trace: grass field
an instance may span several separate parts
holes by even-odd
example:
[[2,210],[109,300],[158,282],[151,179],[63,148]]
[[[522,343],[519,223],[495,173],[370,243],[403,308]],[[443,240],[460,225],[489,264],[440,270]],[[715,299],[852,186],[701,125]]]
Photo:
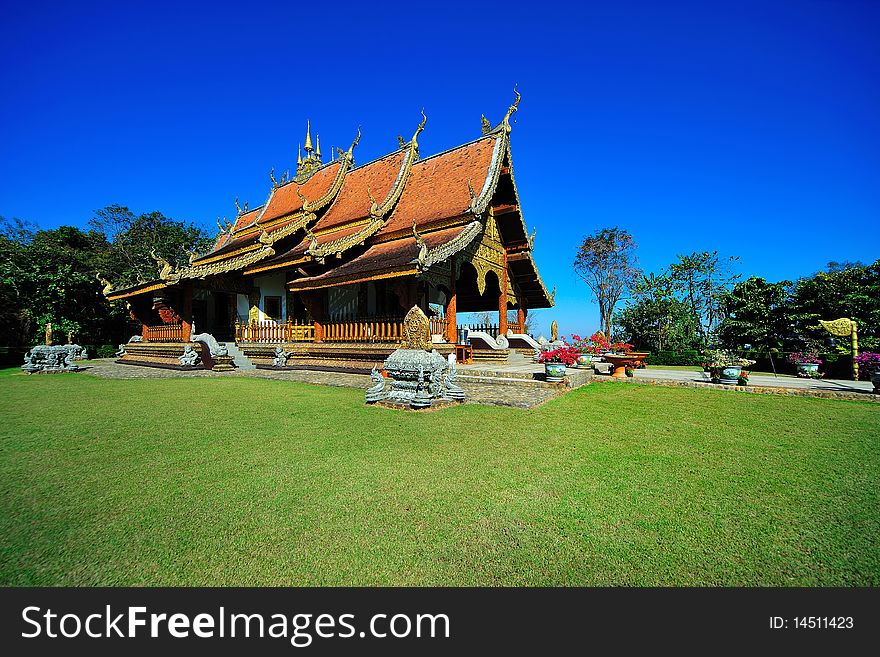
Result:
[[112,381],[83,375],[29,376],[5,374],[0,385],[0,585],[879,585],[880,575],[880,404],[606,383],[587,386],[532,411],[469,405],[421,415],[363,406],[363,392],[249,378]]

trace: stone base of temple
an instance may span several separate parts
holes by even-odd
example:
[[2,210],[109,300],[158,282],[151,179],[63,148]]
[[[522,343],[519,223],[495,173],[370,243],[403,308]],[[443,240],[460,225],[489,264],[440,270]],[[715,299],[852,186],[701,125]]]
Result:
[[507,363],[509,356],[510,349],[473,349],[473,363],[491,363],[500,364]]
[[[253,344],[241,343],[239,347],[246,357],[260,369],[296,369],[356,373],[368,373],[375,367],[382,369],[385,359],[400,346],[396,343],[363,343],[315,342],[313,343]],[[286,367],[275,366],[275,350],[279,346],[289,355]],[[445,358],[454,351],[454,345],[439,343],[432,346]]]
[[460,405],[466,402],[464,399],[460,400],[445,399],[442,398],[438,399],[432,399],[429,407],[414,409],[409,402],[398,402],[387,400],[375,402],[368,405],[372,406],[417,412],[422,412],[441,409],[447,407]]
[[[179,370],[210,369],[207,363],[201,358],[203,347],[201,343],[181,343],[136,342],[125,344],[125,354],[115,362],[122,364],[145,366]],[[199,363],[194,366],[181,365],[179,358],[183,355],[187,344],[200,355]]]
[[214,364],[211,369],[216,372],[234,371],[235,367],[233,363],[233,358],[230,356],[214,356]]
[[64,368],[50,369],[36,370],[34,371],[22,370],[22,372],[29,375],[46,374],[55,374],[74,373],[82,371],[82,368],[76,367],[68,369]]

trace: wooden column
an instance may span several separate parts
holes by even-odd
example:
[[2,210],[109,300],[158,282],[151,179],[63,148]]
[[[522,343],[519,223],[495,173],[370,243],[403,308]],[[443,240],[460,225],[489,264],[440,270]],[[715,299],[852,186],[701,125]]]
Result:
[[457,306],[456,283],[456,269],[454,257],[450,262],[451,266],[450,289],[450,294],[445,311],[447,323],[445,340],[449,343],[453,344],[457,343],[457,325],[456,314]]
[[193,319],[192,312],[193,290],[189,285],[181,291],[182,295],[180,316],[181,320],[182,341],[189,342],[192,331],[192,323]]
[[523,306],[521,301],[517,311],[517,320],[519,324],[521,333],[525,333],[525,324],[527,313],[526,309]]
[[503,266],[500,284],[501,291],[499,297],[499,335],[506,335],[508,329],[507,312],[508,281],[507,262],[507,255],[505,252],[503,260]]

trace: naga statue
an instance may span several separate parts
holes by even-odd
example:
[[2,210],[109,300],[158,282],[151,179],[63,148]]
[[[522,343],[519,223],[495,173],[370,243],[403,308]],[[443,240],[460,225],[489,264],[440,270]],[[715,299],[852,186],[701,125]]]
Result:
[[373,403],[385,399],[389,396],[385,391],[386,383],[385,378],[374,365],[370,375],[370,378],[373,385],[365,391],[365,399],[367,403]]
[[158,277],[162,280],[168,280],[175,269],[167,260],[156,254],[155,250],[151,250],[150,254],[159,267]]

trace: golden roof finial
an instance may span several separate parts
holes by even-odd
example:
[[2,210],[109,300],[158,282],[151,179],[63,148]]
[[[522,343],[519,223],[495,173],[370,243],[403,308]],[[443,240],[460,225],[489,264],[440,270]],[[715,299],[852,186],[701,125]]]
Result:
[[515,84],[514,91],[516,98],[513,104],[509,108],[502,121],[507,131],[510,132],[510,125],[509,120],[512,114],[518,110],[518,106],[521,99],[521,94],[517,90]]
[[316,145],[315,154],[318,159],[321,159],[320,142],[319,135],[316,135]]
[[423,119],[417,128],[411,140],[412,144],[417,148],[418,147],[417,140],[417,136],[423,131],[426,124],[427,118],[423,108],[421,112]]
[[348,155],[352,155],[354,149],[358,144],[361,137],[361,133],[360,126],[358,126],[357,135],[347,151]]
[[298,144],[298,153],[297,164],[300,165],[302,164],[301,148],[301,144]]
[[304,150],[305,150],[308,157],[313,149],[312,144],[310,133],[310,120],[307,120],[307,134],[306,134]]

